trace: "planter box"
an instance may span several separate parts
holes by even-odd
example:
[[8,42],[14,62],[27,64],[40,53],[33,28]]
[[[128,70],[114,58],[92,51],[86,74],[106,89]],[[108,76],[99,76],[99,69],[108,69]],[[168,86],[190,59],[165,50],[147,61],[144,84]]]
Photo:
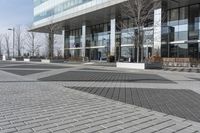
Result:
[[156,62],[154,63],[146,63],[145,65],[145,69],[162,69],[163,66],[162,63]]
[[11,61],[16,61],[16,58],[12,58]]
[[41,62],[41,59],[30,59],[31,62]]
[[64,59],[54,59],[49,61],[52,63],[64,63]]
[[30,59],[26,58],[24,58],[24,62],[30,62]]
[[121,68],[134,69],[139,69],[144,70],[145,68],[145,63],[129,63],[117,62],[117,68]]
[[6,61],[6,57],[7,56],[3,55],[2,60],[5,61]]
[[51,61],[47,59],[42,59],[41,62],[44,63],[50,63]]

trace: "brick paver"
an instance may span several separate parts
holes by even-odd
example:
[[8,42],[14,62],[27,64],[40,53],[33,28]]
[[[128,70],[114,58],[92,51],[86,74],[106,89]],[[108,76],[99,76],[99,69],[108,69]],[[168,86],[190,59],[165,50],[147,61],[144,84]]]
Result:
[[132,82],[149,83],[173,83],[173,81],[171,81],[160,76],[155,74],[144,74],[132,73],[106,72],[102,72],[80,71],[71,71],[67,72],[51,76],[40,79],[38,80],[45,81],[91,81],[89,82],[93,81],[106,82],[104,81],[117,82],[119,81],[124,82]]
[[124,104],[107,99],[92,95],[79,91],[68,89],[58,85],[51,83],[42,83],[38,82],[34,83],[18,82],[20,83],[0,83],[0,107],[0,132],[4,133],[9,132],[81,132],[106,132],[106,133],[115,131],[118,132],[132,131],[139,132],[144,131],[148,129],[153,132],[165,130],[169,132],[185,130],[185,128],[191,128],[192,126],[193,131],[200,131],[200,124],[193,122],[192,124],[184,119],[173,117],[168,117],[167,115],[142,108],[136,106]]
[[97,95],[111,99],[134,105],[135,105],[146,108],[165,113],[171,115],[173,115],[187,119],[189,119],[195,121],[200,122],[200,112],[199,114],[200,107],[199,102],[200,104],[200,94],[193,92],[195,91],[188,90],[178,89],[180,90],[160,89],[154,89],[134,88],[123,88],[95,87],[81,87],[71,86],[73,87],[68,86],[68,87],[73,89],[82,91]]
[[[130,132],[145,133],[191,133],[200,132],[200,125],[199,123],[163,113],[157,112],[133,105],[131,105],[105,98],[106,97],[129,103],[134,101],[139,103],[140,98],[143,96],[152,103],[155,99],[154,97],[150,97],[152,94],[163,95],[158,102],[162,103],[166,95],[172,96],[171,101],[181,104],[185,99],[177,98],[177,96],[189,97],[193,104],[198,106],[198,95],[190,90],[182,90],[180,93],[178,89],[172,90],[146,90],[143,88],[141,93],[135,94],[134,97],[127,91],[132,91],[134,84],[144,86],[144,83],[129,83],[121,81],[97,82],[98,81],[86,82],[55,82],[37,81],[38,78],[43,78],[66,72],[73,71],[77,69],[83,69],[78,72],[96,72],[101,72],[101,70],[95,70],[100,68],[92,68],[93,70],[83,70],[84,66],[78,66],[74,68],[53,69],[45,72],[22,76],[20,76],[0,70],[0,133],[60,133],[79,132],[86,133],[95,132],[99,133],[120,132],[126,133]],[[164,89],[163,86],[168,86],[175,85],[173,89],[180,86],[178,81],[179,77],[168,76],[167,80],[177,79],[177,83],[155,83],[153,87]],[[75,87],[79,87],[82,91],[71,89],[65,86],[73,85]],[[198,81],[194,82],[191,78],[191,80],[196,86]],[[123,77],[123,72],[120,73],[124,79],[126,76]],[[104,97],[101,97],[93,94],[98,94]],[[193,106],[192,104],[186,106],[191,106],[191,111]],[[193,78],[197,78],[199,77],[194,75]],[[132,88],[127,86],[132,84]],[[121,86],[125,90],[120,90]],[[153,73],[150,75],[158,75]],[[175,90],[176,94],[172,94]],[[109,74],[115,72],[108,72]],[[163,91],[166,93],[164,96]],[[102,72],[106,72],[103,69]],[[186,80],[184,78],[180,80]],[[119,96],[114,96],[113,94],[117,95]],[[128,100],[132,97],[132,100]],[[39,66],[37,67],[42,70]],[[146,105],[144,100],[143,103]],[[21,68],[22,70],[26,68]],[[146,83],[147,85],[151,83]],[[92,94],[86,92],[94,93]],[[196,113],[198,114],[198,109]]]
[[163,69],[165,70],[163,71],[171,71],[184,72],[198,73],[200,73],[200,68],[194,68],[180,67],[168,67]]
[[3,70],[6,72],[12,73],[18,75],[24,76],[28,75],[33,74],[44,72],[47,70]]

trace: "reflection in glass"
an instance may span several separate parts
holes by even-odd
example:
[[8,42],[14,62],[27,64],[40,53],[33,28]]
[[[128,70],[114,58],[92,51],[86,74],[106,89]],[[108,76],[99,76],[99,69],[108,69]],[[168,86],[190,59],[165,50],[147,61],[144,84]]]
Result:
[[168,11],[168,26],[174,29],[173,32],[174,32],[173,35],[174,36],[172,41],[175,41],[188,40],[188,8],[186,7],[181,7],[183,8],[173,9]]
[[69,57],[81,57],[81,49],[70,49],[69,52]]
[[190,43],[192,44],[188,44],[188,54],[190,58],[193,58],[198,59],[198,51],[199,47],[198,49],[198,43]]
[[107,58],[107,53],[108,55],[106,48],[91,48],[89,49],[90,48],[86,49],[86,58],[87,56],[89,60],[106,60]]
[[[123,59],[125,61],[129,61],[129,58],[132,58],[135,59],[133,58],[137,56],[135,56],[136,52],[133,46],[124,46],[126,47],[121,47],[121,59]],[[134,60],[133,59],[133,61],[134,61]]]
[[188,44],[179,44],[178,47],[178,52],[177,50],[178,53],[178,57],[183,58],[188,57]]
[[195,40],[199,38],[199,11],[198,13],[199,9],[199,5],[197,3],[196,5],[192,5],[190,6],[190,10],[189,15],[190,13],[189,18],[189,40]]

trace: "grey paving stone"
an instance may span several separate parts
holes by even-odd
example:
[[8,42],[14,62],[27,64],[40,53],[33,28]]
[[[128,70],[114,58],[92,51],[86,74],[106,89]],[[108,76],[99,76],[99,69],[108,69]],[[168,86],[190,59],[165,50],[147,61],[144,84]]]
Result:
[[18,123],[12,124],[1,126],[2,129],[14,128],[24,126],[26,124],[22,122],[20,122]]
[[98,131],[101,133],[111,133],[123,130],[119,127],[117,126],[115,127],[108,128]]
[[64,125],[60,125],[56,127],[50,128],[47,129],[51,131],[52,132],[56,132],[63,131],[67,132],[64,130],[72,127],[73,127],[73,125],[67,124],[62,124]]
[[108,72],[100,72],[82,71],[68,71],[70,72],[66,72],[59,74],[55,75],[44,78],[39,79],[39,80],[44,81],[91,81],[97,81],[101,82],[110,81],[115,82],[119,81],[124,82],[130,82],[147,83],[173,83],[174,85],[174,82],[164,78],[158,75],[154,74],[146,74],[130,73],[126,73]]
[[52,133],[48,130],[40,130],[42,131],[37,131],[37,133]]
[[[146,133],[150,132],[171,133],[174,131],[184,133],[200,131],[200,124],[197,122],[191,121],[181,118],[161,113],[143,108],[143,107],[154,108],[163,112],[165,109],[169,113],[174,110],[178,116],[179,114],[189,117],[198,118],[199,94],[181,88],[180,90],[158,89],[161,85],[157,83],[154,85],[158,85],[157,89],[139,88],[131,88],[131,85],[127,85],[126,81],[120,83],[112,81],[110,82],[101,82],[101,81],[105,81],[105,77],[108,79],[113,76],[106,75],[100,78],[100,82],[69,82],[73,85],[74,90],[62,86],[66,85],[60,82],[33,82],[32,80],[29,82],[25,82],[23,76],[12,75],[0,70],[0,127],[0,133],[4,133],[9,132],[14,133],[33,132],[42,133],[65,132],[63,133],[78,132],[84,133],[93,132],[104,132],[106,133],[120,131],[124,133],[133,131],[142,133],[142,132]],[[112,72],[113,73],[118,73],[122,80],[128,80],[128,75],[124,75],[124,73]],[[53,71],[44,72],[48,75],[56,74],[64,71],[64,69],[61,71]],[[110,98],[129,103],[136,105],[132,105],[108,99],[106,98]],[[14,81],[16,82],[3,82],[8,80]],[[32,76],[25,77],[29,80]],[[102,95],[103,97],[98,96],[94,94]],[[83,84],[87,84],[87,86],[82,86]],[[165,120],[171,120],[166,123]],[[141,107],[136,106],[138,103]],[[176,112],[180,110],[180,114]],[[198,81],[191,81],[195,83]],[[166,83],[170,86],[172,84]],[[113,86],[111,87],[105,87],[107,86]],[[194,85],[198,87],[197,84]]]
[[36,132],[46,129],[53,128],[53,127],[56,128],[57,126],[54,122],[53,124],[45,125],[39,126],[41,127],[37,127],[31,128]]
[[[90,87],[91,93],[94,88],[95,90],[95,94],[93,91],[92,95],[93,94],[101,96],[126,103],[131,104],[161,112],[171,115],[173,115],[187,119],[195,121],[200,122],[200,117],[199,113],[200,107],[200,95],[190,90],[182,90],[158,89],[154,89],[134,88],[111,88],[104,87],[100,88]],[[68,87],[70,88],[82,91],[82,87]],[[109,97],[107,97],[108,92],[109,93]],[[110,88],[112,91],[110,93]],[[89,89],[89,87],[86,88]]]
[[37,73],[45,72],[45,70],[3,70],[3,71],[15,74],[17,75],[24,76]]
[[104,129],[102,126],[96,126],[94,127],[89,127],[89,128],[82,131],[82,132],[87,133],[94,133]]
[[27,65],[22,64],[20,65],[12,66],[8,66],[5,68],[24,68],[39,69],[58,69],[69,68],[71,67],[64,66],[60,66],[48,64],[36,64],[38,65],[34,64],[25,64]]
[[16,132],[18,130],[15,128],[6,128],[8,129],[0,130],[0,132],[5,133],[9,133]]
[[62,130],[53,132],[54,133],[68,133],[68,132],[64,130]]
[[26,130],[17,131],[17,133],[31,133],[35,132],[31,129],[24,129]]

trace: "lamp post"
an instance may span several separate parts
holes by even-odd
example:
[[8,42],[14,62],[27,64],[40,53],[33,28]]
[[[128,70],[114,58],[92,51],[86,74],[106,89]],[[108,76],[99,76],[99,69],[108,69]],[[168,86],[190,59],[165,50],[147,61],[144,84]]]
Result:
[[15,39],[15,28],[9,28],[8,30],[12,31],[13,33],[13,59],[14,57],[14,51]]

